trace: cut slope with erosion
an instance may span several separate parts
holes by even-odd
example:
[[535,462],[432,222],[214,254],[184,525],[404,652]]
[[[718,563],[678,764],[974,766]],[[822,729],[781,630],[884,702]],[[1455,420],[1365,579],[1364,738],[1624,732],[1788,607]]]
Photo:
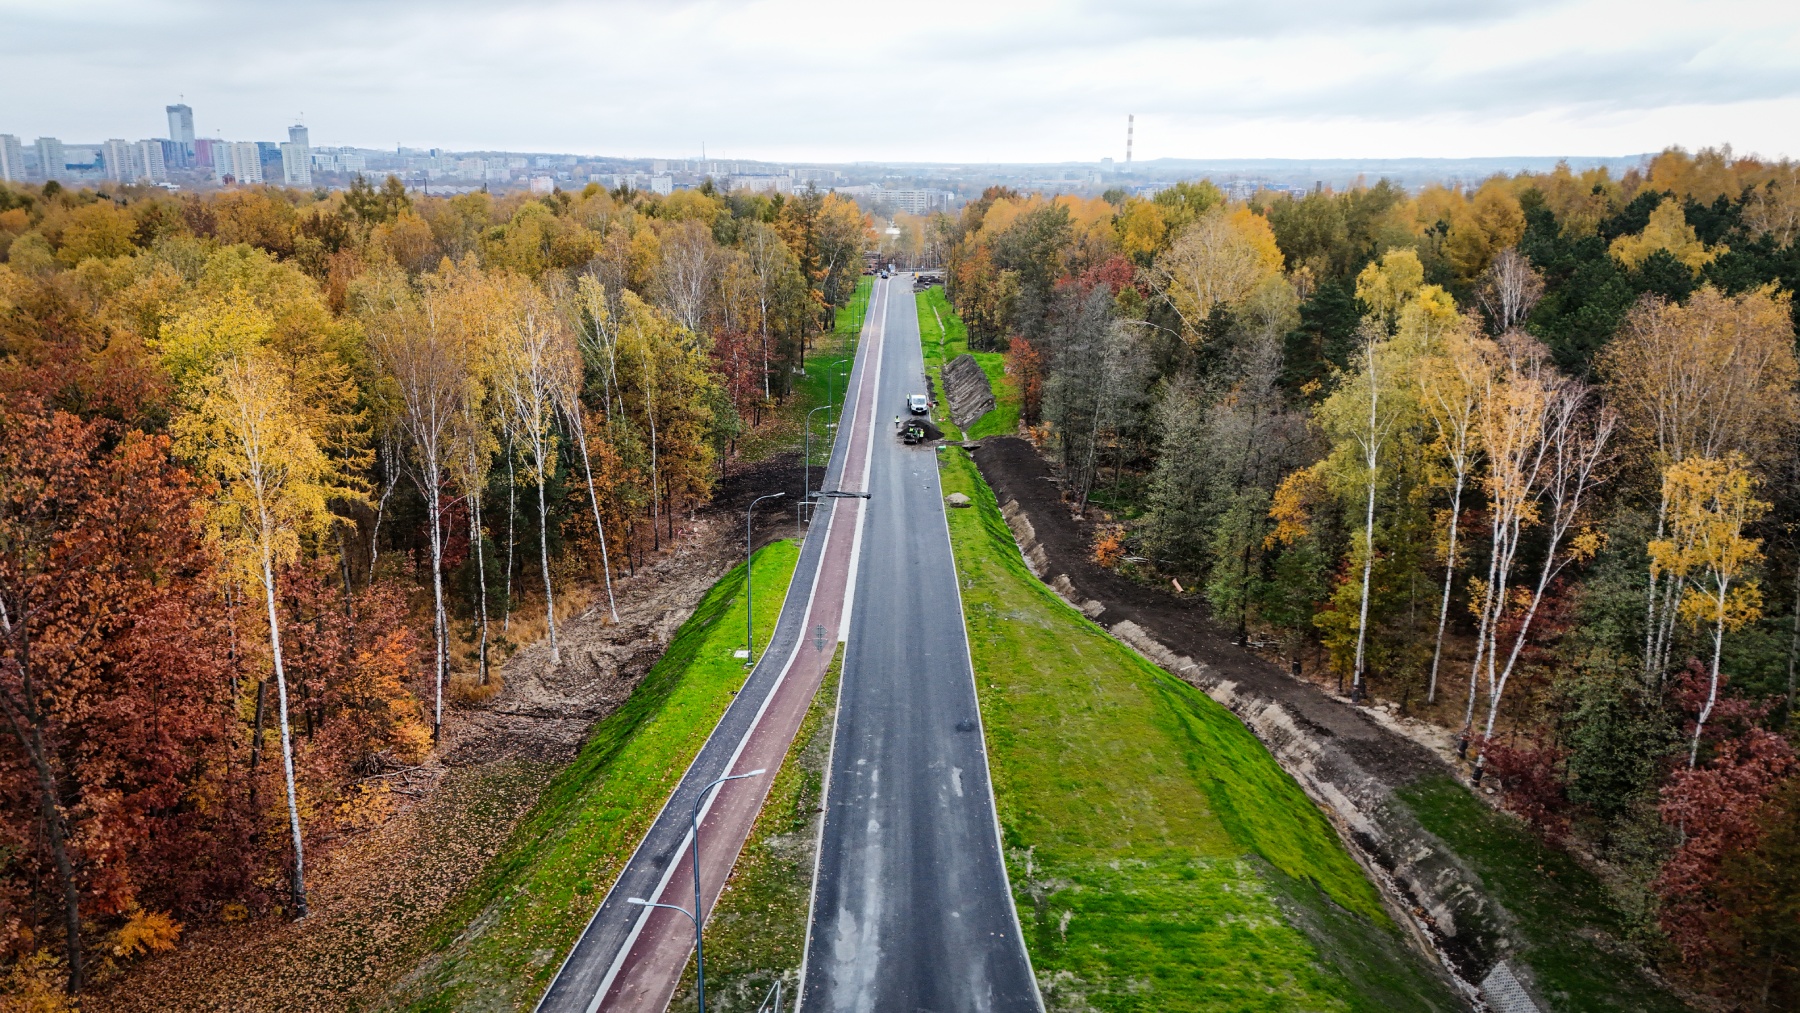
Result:
[[1208,697],[1150,664],[1058,598],[1028,571],[993,496],[963,450],[941,452],[943,488],[970,496],[974,509],[952,510],[949,519],[1009,870],[1034,969],[1049,1010],[1456,1010],[1464,1005],[1443,973],[1409,946],[1375,890],[1319,812],[1244,726]]
[[1469,982],[1482,983],[1504,965],[1503,975],[1516,974],[1539,1008],[1563,1011],[1674,1011],[1687,1008],[1651,973],[1626,940],[1624,921],[1600,881],[1566,854],[1544,846],[1517,821],[1475,798],[1431,750],[1383,725],[1375,712],[1333,697],[1226,641],[1195,603],[1137,584],[1088,560],[1086,535],[1073,517],[1047,464],[1029,443],[1014,437],[985,440],[974,455],[1028,564],[1058,593],[1118,637],[1228,708],[1257,735],[1379,876],[1395,906],[1408,913]]
[[[414,1010],[529,1009],[685,770],[744,681],[747,673],[733,652],[743,643],[745,568],[740,564],[715,584],[671,640],[667,650],[625,702],[596,725],[574,761],[548,787],[497,858],[437,922],[426,943],[432,955],[397,986],[389,1004]],[[755,565],[756,619],[759,629],[772,629],[798,556],[798,546],[785,540],[758,550]]]

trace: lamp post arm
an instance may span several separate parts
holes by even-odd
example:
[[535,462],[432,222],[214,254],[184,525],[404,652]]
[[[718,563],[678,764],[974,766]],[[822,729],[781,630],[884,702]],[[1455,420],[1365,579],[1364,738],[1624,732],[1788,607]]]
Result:
[[712,781],[701,789],[690,812],[691,834],[691,849],[690,854],[694,883],[694,919],[696,939],[696,988],[698,1012],[705,1013],[703,934],[704,915],[701,889],[699,819],[700,811],[713,789],[726,782],[761,775],[767,771],[763,768],[741,774],[723,776]]
[[661,908],[675,911],[689,918],[690,922],[694,921],[693,914],[686,909],[675,905],[647,901],[640,898],[628,898],[626,903],[647,908]]
[[774,492],[753,499],[746,513],[746,666],[753,666],[755,662],[753,625],[754,619],[752,558],[753,554],[752,525],[753,514],[757,505],[764,500],[784,497],[785,492]]

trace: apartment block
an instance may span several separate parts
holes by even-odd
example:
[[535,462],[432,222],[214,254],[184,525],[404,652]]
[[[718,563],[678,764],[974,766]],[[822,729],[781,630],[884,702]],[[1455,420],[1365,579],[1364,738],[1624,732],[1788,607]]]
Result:
[[311,186],[313,165],[310,150],[304,139],[306,135],[305,128],[295,128],[299,133],[302,140],[285,142],[280,145],[283,180],[285,186]]
[[166,106],[169,128],[169,139],[174,150],[171,154],[178,155],[175,164],[185,166],[193,164],[195,152],[195,136],[193,111],[186,103]]
[[39,173],[44,181],[62,181],[67,175],[65,168],[66,160],[63,142],[54,137],[39,137],[35,143],[38,155]]
[[13,182],[24,182],[26,178],[23,146],[16,135],[0,134],[0,181]]
[[262,156],[257,142],[233,142],[215,141],[212,146],[212,154],[215,179],[222,181],[229,175],[239,184],[259,184],[264,182]]

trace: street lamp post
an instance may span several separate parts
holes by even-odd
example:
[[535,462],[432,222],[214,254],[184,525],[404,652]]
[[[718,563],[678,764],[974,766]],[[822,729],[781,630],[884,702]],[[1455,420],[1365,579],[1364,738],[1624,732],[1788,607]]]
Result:
[[[801,501],[803,505],[811,495],[810,482],[810,451],[811,417],[819,411],[829,409],[831,406],[829,402],[825,405],[817,407],[808,412],[805,419],[805,438],[803,456],[803,485]],[[804,521],[804,510],[802,506],[801,517]]]
[[[845,381],[845,385],[842,390],[842,396],[845,404],[847,404],[847,380],[848,370],[840,370],[827,373],[828,385],[828,405],[838,403],[832,394],[833,386],[830,381],[834,378]],[[841,410],[837,410],[834,414],[841,420]]]
[[784,497],[785,492],[777,492],[754,498],[746,512],[746,598],[747,610],[746,623],[747,629],[746,668],[755,664],[753,629],[754,614],[753,607],[752,539],[751,531],[752,517],[756,505],[764,500]]
[[670,909],[687,916],[695,927],[697,983],[697,1000],[699,1013],[705,1012],[703,937],[704,913],[702,902],[700,864],[700,842],[698,826],[699,812],[713,789],[728,781],[758,776],[766,773],[766,769],[760,768],[750,772],[718,778],[702,788],[690,812],[691,836],[690,859],[693,867],[694,887],[694,909],[692,913],[676,905],[653,902],[640,898],[627,898],[627,903],[638,906]]

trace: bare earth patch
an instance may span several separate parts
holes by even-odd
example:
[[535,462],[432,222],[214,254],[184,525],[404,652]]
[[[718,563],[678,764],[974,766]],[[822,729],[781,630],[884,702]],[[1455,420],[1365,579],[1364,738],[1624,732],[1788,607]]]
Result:
[[742,552],[736,525],[726,510],[707,510],[684,526],[676,547],[634,576],[615,581],[620,622],[609,622],[603,588],[590,589],[590,606],[558,628],[563,663],[552,667],[546,641],[523,647],[500,669],[504,688],[492,698],[448,713],[441,748],[423,766],[371,780],[386,785],[392,812],[379,824],[321,847],[309,880],[312,915],[301,923],[272,917],[241,924],[191,925],[178,951],[142,962],[83,999],[88,1013],[139,1011],[331,1011],[379,1006],[387,982],[416,963],[415,938],[497,851],[557,771],[572,758],[591,726],[626,699],[707,590]]

